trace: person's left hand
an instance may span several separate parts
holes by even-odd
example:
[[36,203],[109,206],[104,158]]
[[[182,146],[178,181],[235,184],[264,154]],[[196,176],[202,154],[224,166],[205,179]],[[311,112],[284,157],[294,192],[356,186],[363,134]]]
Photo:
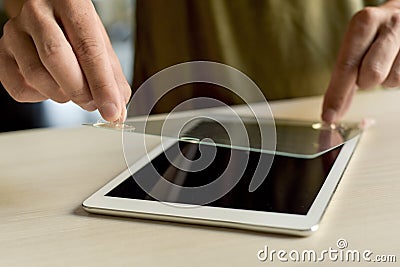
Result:
[[322,119],[329,124],[338,121],[348,109],[351,103],[354,93],[358,88],[367,89],[381,85],[385,87],[400,87],[400,0],[391,0],[380,6],[376,7],[367,7],[359,12],[352,18],[340,49],[336,64],[334,68],[329,86],[325,94],[323,106]]

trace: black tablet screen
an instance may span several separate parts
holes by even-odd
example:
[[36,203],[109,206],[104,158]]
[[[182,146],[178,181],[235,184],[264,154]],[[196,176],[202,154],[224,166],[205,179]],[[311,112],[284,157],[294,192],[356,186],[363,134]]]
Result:
[[[211,202],[207,206],[238,209],[273,212],[306,215],[331,169],[341,149],[341,146],[314,158],[310,159],[298,158],[275,155],[271,168],[266,179],[254,192],[249,192],[249,185],[260,158],[259,152],[235,151],[235,153],[249,153],[249,160],[243,176],[233,189],[218,200]],[[164,153],[160,154],[149,163],[134,174],[135,179],[146,179],[152,175],[160,175],[173,183],[179,176],[179,185],[187,187],[194,187],[207,184],[218,178],[226,168],[232,152],[231,148],[217,147],[216,157],[208,167],[200,171],[193,172],[180,170],[171,164]],[[156,201],[144,191],[140,187],[132,177],[129,177],[105,195],[109,197],[150,200]],[[187,142],[179,142],[180,149],[185,156],[193,160],[200,157],[199,145]],[[187,204],[198,204],[195,198]],[[174,201],[180,203],[179,194]],[[207,149],[212,147],[208,145],[202,145]],[[171,202],[169,198],[160,200]],[[170,160],[172,154],[167,151]],[[153,173],[155,168],[158,174]]]

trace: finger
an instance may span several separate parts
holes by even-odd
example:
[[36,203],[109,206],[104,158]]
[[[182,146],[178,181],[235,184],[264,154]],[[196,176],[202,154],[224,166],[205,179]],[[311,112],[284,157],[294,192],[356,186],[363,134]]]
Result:
[[126,106],[130,99],[131,92],[131,88],[126,79],[121,68],[119,61],[111,47],[110,55],[111,54],[113,70],[114,72],[114,76],[118,85],[118,87],[120,90],[120,100],[122,109],[120,117],[118,120],[119,122],[123,122],[126,120],[127,116],[127,111]]
[[130,86],[124,74],[119,60],[113,48],[105,29],[103,25],[101,23],[103,37],[105,41],[106,47],[111,60],[111,64],[118,87],[120,91],[121,97],[122,97],[124,101],[124,105],[125,105],[129,102],[132,91]]
[[[99,108],[100,112],[105,119],[109,121],[115,121],[120,118],[122,110],[118,86],[115,80],[113,71],[106,48],[101,28],[98,23],[98,16],[91,1],[60,1],[60,6],[57,8],[63,8],[57,13],[61,18],[63,25],[78,59],[80,65],[88,82],[91,93],[96,104]],[[64,12],[66,10],[71,12]]]
[[112,48],[111,46],[111,49],[107,48],[109,54],[111,58],[111,64],[116,82],[120,91],[120,98],[121,108],[122,108],[120,117],[118,118],[118,122],[123,122],[126,120],[127,114],[126,105],[129,101],[131,93],[131,89],[122,71],[119,61]]
[[399,53],[396,58],[393,64],[389,74],[385,81],[381,84],[385,87],[391,88],[392,87],[396,87],[400,86],[400,53]]
[[392,14],[390,21],[379,28],[378,36],[369,49],[362,62],[358,77],[357,83],[360,88],[366,89],[374,87],[383,83],[390,73],[391,67],[393,64],[399,51],[400,43],[400,14]]
[[43,65],[68,97],[74,102],[84,108],[93,100],[84,76],[77,59],[71,46],[65,36],[62,30],[57,23],[53,13],[45,3],[47,1],[27,1],[24,5],[20,16],[21,24],[24,30],[30,35],[33,40],[41,61]]
[[111,64],[114,74],[114,76],[118,86],[122,100],[122,111],[121,116],[119,120],[121,122],[125,121],[127,116],[126,104],[129,102],[132,91],[130,86],[128,82],[127,81],[118,58],[113,48],[108,36],[104,27],[101,23],[99,18],[99,20],[102,30],[103,38],[104,38],[107,51],[111,60]]
[[338,113],[337,114],[337,121],[341,119],[349,109],[350,107],[355,94],[358,88],[357,84],[356,86],[355,84],[349,91],[344,100],[342,107]]
[[338,118],[338,114],[342,112],[342,109],[346,102],[347,95],[352,92],[357,80],[359,67],[363,57],[375,38],[380,21],[382,20],[380,11],[374,8],[365,8],[354,16],[345,35],[338,57],[337,61],[332,74],[331,80],[324,98],[322,117],[323,120],[329,123],[335,122]]
[[10,95],[14,99],[19,102],[39,102],[48,99],[46,96],[44,96],[26,83],[24,78],[20,72],[17,64],[15,60],[8,53],[7,55],[3,51],[0,55],[0,78],[1,82],[6,90]]
[[8,46],[16,61],[21,73],[25,79],[27,83],[37,90],[43,95],[57,102],[62,103],[69,101],[69,99],[60,88],[53,78],[48,72],[42,64],[35,48],[33,42],[29,36],[23,32],[19,32],[12,37],[5,39],[10,41]]

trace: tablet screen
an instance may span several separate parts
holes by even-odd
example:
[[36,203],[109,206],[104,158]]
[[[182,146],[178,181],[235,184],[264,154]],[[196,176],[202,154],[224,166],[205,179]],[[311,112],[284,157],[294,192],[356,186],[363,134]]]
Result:
[[[325,181],[343,145],[312,159],[299,158],[276,155],[267,177],[261,185],[253,192],[249,192],[249,185],[259,161],[260,152],[239,151],[238,153],[249,153],[249,160],[243,176],[233,189],[219,199],[206,205],[208,206],[235,209],[306,215]],[[180,170],[170,163],[171,155],[167,149],[168,159],[164,152],[157,156],[149,163],[132,175],[137,179],[145,179],[151,176],[160,175],[169,181],[174,183],[179,176],[179,185],[187,187],[195,187],[207,184],[218,178],[226,168],[231,156],[231,149],[224,147],[217,147],[215,160],[206,168],[200,171],[193,172]],[[132,177],[128,178],[105,195],[109,197],[147,200],[156,201],[144,191],[140,187]],[[199,145],[194,143],[180,142],[176,144],[187,158],[194,160],[200,156]],[[203,149],[216,149],[210,145],[203,145]],[[173,202],[181,203],[178,195]],[[191,203],[183,204],[198,204],[194,198]],[[171,199],[160,200],[171,202]],[[158,173],[154,174],[154,168]]]

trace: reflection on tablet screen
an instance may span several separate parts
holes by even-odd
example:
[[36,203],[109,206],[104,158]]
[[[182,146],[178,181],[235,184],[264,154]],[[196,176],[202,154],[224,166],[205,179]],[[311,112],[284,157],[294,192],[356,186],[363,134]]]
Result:
[[[236,186],[229,192],[221,198],[208,204],[206,206],[283,213],[306,215],[315,199],[331,169],[342,147],[342,145],[315,158],[310,159],[290,157],[276,155],[268,176],[260,187],[254,192],[248,192],[249,185],[260,156],[259,152],[241,150],[240,153],[249,153],[249,161],[244,174]],[[195,187],[207,184],[218,178],[225,170],[230,159],[231,149],[224,147],[217,147],[217,153],[213,162],[205,169],[197,172],[183,171],[172,165],[163,152],[134,174],[135,179],[145,179],[151,176],[160,175],[170,182],[186,187]],[[133,177],[129,177],[105,195],[109,197],[150,200],[155,200],[139,187]],[[200,157],[199,144],[184,142],[179,142],[180,149],[187,158],[193,160]],[[173,198],[166,192],[165,197],[162,201],[182,203],[179,199],[179,194],[174,194]],[[205,149],[216,149],[208,145],[203,145]],[[190,203],[183,204],[198,204],[195,199]],[[167,151],[170,159],[171,154]],[[158,173],[154,173],[154,168]]]

